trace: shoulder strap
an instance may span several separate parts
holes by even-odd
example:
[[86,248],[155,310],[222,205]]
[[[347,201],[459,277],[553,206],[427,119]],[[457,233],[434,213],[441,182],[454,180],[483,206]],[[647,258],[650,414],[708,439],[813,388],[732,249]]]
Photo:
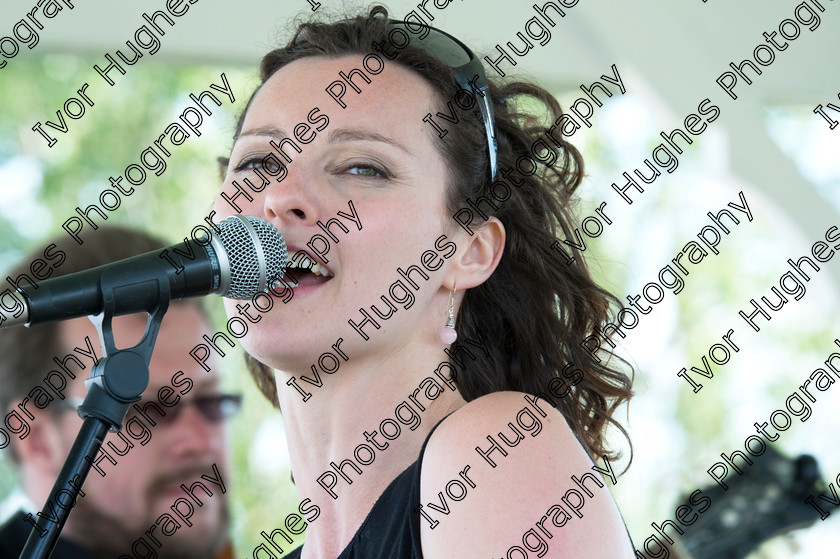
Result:
[[410,519],[410,524],[412,539],[414,558],[419,559],[423,558],[420,536],[420,516],[418,510],[420,504],[420,486],[423,460],[426,447],[432,435],[439,425],[454,412],[451,412],[443,418],[431,429],[422,446],[417,462],[411,486],[408,504],[408,512]]

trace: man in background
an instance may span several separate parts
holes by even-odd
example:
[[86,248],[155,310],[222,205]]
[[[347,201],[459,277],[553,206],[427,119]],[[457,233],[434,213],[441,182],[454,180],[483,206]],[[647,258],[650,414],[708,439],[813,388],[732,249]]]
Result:
[[[158,557],[164,559],[224,559],[233,557],[229,540],[227,492],[230,484],[224,419],[236,413],[240,404],[240,397],[221,393],[215,369],[206,373],[187,353],[202,334],[212,334],[199,299],[173,302],[164,316],[150,364],[150,379],[141,401],[130,408],[120,434],[109,433],[68,519],[52,557],[56,559],[102,559]],[[0,411],[4,417],[6,455],[19,470],[23,491],[31,503],[0,526],[0,559],[18,558],[83,422],[74,410],[86,394],[85,384],[95,360],[102,357],[98,335],[87,317],[24,328],[18,327],[0,331]],[[116,226],[103,226],[82,245],[71,246],[52,278],[162,248],[166,243],[143,233]],[[113,322],[116,346],[123,349],[136,345],[144,334],[147,314],[116,317]],[[32,254],[7,275],[24,286],[33,279],[29,264],[41,254]]]

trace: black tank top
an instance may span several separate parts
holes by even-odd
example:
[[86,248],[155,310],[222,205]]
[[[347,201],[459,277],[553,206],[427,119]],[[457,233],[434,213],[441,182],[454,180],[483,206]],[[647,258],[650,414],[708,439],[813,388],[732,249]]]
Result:
[[[379,558],[400,559],[423,559],[420,539],[420,515],[412,512],[420,503],[420,482],[422,461],[426,446],[432,434],[443,419],[433,427],[423,444],[418,459],[392,481],[380,496],[356,533],[337,559],[360,559]],[[300,559],[302,546],[287,554],[283,559]]]

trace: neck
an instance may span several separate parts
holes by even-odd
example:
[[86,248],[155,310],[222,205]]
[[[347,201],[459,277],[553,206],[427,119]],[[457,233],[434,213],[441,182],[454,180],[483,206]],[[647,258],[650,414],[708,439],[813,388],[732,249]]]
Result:
[[392,481],[418,458],[423,441],[437,422],[466,403],[450,379],[452,373],[440,343],[425,343],[415,339],[387,355],[366,355],[343,363],[339,374],[321,379],[324,385],[314,390],[307,401],[295,390],[285,386],[290,374],[278,370],[276,374],[295,483],[302,498],[310,498],[321,510],[320,516],[307,527],[306,557],[337,556],[350,541],[379,496]]

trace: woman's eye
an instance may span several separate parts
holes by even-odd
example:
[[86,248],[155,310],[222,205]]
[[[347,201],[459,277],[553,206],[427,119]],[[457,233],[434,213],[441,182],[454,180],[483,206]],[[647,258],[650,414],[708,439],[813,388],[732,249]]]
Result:
[[263,169],[270,174],[275,175],[280,171],[276,161],[271,160],[274,158],[260,157],[250,157],[242,160],[233,170],[237,172],[250,171],[257,169]]
[[388,176],[388,172],[376,165],[359,163],[351,165],[346,168],[346,172],[355,175],[366,177],[372,177],[374,178],[379,177],[384,178]]

